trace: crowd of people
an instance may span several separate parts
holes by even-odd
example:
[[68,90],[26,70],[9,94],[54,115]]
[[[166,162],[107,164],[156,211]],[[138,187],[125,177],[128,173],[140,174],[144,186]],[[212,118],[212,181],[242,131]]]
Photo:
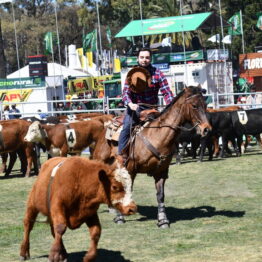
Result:
[[253,86],[252,88],[251,86],[250,93],[251,91],[250,95],[246,96],[247,95],[239,96],[237,100],[237,104],[242,106],[243,109],[251,109],[260,108],[262,105],[262,94],[260,93],[257,94],[256,92],[256,88]]
[[21,114],[19,109],[17,109],[15,104],[14,104],[12,105],[11,106],[11,110],[9,106],[10,105],[6,105],[4,108],[3,115],[3,119],[6,120],[13,119],[17,119],[21,117]]

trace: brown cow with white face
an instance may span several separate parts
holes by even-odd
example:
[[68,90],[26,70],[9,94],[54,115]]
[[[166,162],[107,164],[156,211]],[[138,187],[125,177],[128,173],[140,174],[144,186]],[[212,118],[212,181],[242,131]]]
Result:
[[33,187],[28,199],[26,212],[24,220],[24,238],[21,245],[20,254],[22,260],[26,260],[30,257],[29,248],[29,235],[34,225],[38,213],[41,213],[49,218],[51,229],[54,239],[49,255],[49,261],[65,261],[67,254],[62,239],[67,227],[71,229],[79,228],[84,222],[88,225],[91,238],[90,248],[82,261],[86,262],[93,261],[97,253],[97,246],[101,232],[101,227],[97,212],[100,204],[104,203],[117,209],[124,215],[130,215],[136,212],[136,206],[132,199],[131,186],[132,182],[127,170],[118,166],[109,166],[101,162],[87,159],[82,157],[73,157],[69,158],[57,157],[49,160],[44,163],[41,168],[40,173]]
[[40,124],[38,121],[33,122],[30,126],[26,135],[24,139],[29,142],[39,142],[45,145],[47,149],[52,156],[67,156],[68,153],[74,153],[80,155],[83,150],[87,147],[94,142],[98,140],[100,134],[104,128],[104,126],[101,122],[94,120],[87,120],[89,121],[84,121],[67,124],[47,125]]
[[[26,156],[27,163],[26,174],[25,172],[26,177],[29,177],[31,169],[33,163],[35,163],[36,169],[35,167],[35,172],[37,175],[38,171],[36,160],[36,155],[34,151],[34,144],[24,140],[24,137],[26,134],[30,125],[30,123],[24,120],[18,119],[13,120],[8,120],[0,121],[0,153],[9,153],[13,152],[14,154],[18,151]],[[10,159],[10,163],[8,168],[6,171],[5,176],[8,176],[11,172],[13,166],[16,159],[16,157]]]

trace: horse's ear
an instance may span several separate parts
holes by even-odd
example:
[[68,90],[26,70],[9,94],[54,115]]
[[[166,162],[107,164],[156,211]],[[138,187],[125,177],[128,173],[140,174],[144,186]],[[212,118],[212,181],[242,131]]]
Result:
[[201,84],[198,84],[198,86],[196,86],[202,90],[202,88]]
[[182,89],[186,90],[188,88],[186,84],[184,84],[184,88]]

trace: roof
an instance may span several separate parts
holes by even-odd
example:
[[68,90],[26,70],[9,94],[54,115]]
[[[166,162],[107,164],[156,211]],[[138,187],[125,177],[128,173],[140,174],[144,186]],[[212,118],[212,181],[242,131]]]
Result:
[[[220,17],[214,13],[210,12],[202,13],[190,14],[181,16],[167,17],[132,21],[123,28],[115,37],[125,37],[132,36],[149,35],[170,33],[186,31],[193,31],[198,29],[209,28],[213,26],[220,27]],[[223,21],[223,26],[230,26],[227,22]]]
[[[77,70],[71,69],[59,64],[55,63],[48,63],[48,76],[59,76],[63,75],[64,78],[67,78],[68,76],[77,77],[82,77],[91,76],[88,74],[87,76],[87,73]],[[7,76],[7,78],[13,78],[26,77],[30,77],[29,74],[29,65],[27,65],[19,70],[12,73]]]

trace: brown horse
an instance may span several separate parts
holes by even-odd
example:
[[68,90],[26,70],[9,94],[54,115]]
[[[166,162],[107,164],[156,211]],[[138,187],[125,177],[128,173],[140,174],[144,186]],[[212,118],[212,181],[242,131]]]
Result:
[[[169,166],[175,149],[175,141],[181,129],[183,124],[187,121],[191,122],[199,134],[205,136],[211,128],[206,117],[205,111],[206,107],[200,87],[187,87],[179,94],[174,99],[161,113],[157,118],[141,127],[140,131],[137,133],[130,149],[129,159],[126,166],[133,180],[133,182],[137,173],[146,173],[154,178],[157,192],[158,212],[158,226],[164,228],[169,226],[169,222],[166,216],[164,201],[164,189],[165,181],[168,177]],[[115,154],[117,146],[108,141],[107,141],[103,135],[98,141],[94,150],[93,157],[95,159],[100,159],[108,163],[112,163],[115,159]],[[117,222],[119,218],[115,218],[115,222]]]

